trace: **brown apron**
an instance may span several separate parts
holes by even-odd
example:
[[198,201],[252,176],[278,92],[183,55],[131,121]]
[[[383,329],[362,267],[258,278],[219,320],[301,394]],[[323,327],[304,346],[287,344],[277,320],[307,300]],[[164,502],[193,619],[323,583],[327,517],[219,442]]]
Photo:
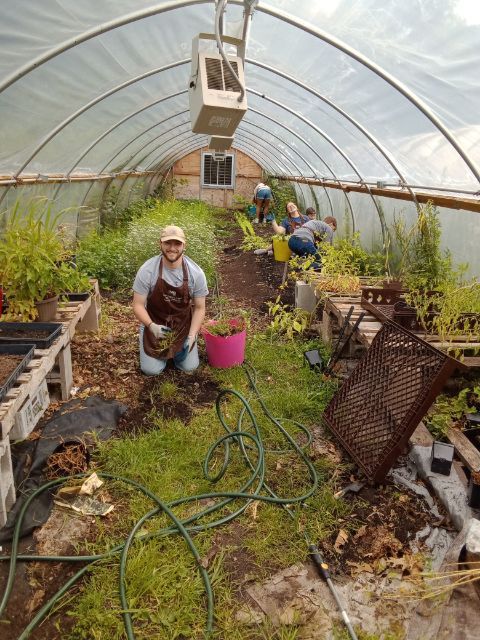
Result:
[[146,327],[143,333],[143,345],[146,354],[152,357],[164,360],[172,357],[182,350],[184,342],[188,335],[190,329],[192,314],[192,308],[188,285],[188,271],[184,260],[182,258],[183,281],[181,286],[175,287],[166,282],[163,278],[163,259],[160,258],[159,275],[154,288],[147,298],[146,309],[152,321],[171,328],[174,333],[175,340],[169,348],[161,350],[158,345],[159,341]]

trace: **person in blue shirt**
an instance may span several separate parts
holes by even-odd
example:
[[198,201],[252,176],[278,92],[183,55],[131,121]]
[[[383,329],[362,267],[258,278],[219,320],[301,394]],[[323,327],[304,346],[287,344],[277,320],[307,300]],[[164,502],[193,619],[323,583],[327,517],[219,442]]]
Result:
[[272,222],[272,226],[275,233],[281,235],[285,234],[290,235],[298,228],[310,220],[308,216],[301,214],[298,209],[295,203],[289,201],[286,205],[286,217],[278,225],[274,219]]
[[[290,235],[297,229],[310,220],[307,216],[300,213],[295,203],[289,201],[286,205],[286,216],[279,225],[274,218],[272,221],[272,226],[275,233],[279,235]],[[271,245],[268,249],[258,249],[253,252],[257,255],[267,254],[271,255],[273,253]]]
[[328,216],[323,221],[317,220],[310,220],[300,227],[297,228],[289,238],[288,245],[292,252],[297,255],[306,257],[313,255],[315,259],[312,266],[315,270],[321,270],[321,258],[318,247],[321,242],[329,242],[331,245],[333,241],[333,234],[336,230],[337,226],[337,222],[334,217]]

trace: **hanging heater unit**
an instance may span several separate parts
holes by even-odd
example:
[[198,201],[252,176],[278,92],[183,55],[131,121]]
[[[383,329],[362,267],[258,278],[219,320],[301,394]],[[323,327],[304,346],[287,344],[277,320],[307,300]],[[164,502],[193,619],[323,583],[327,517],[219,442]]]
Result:
[[211,136],[209,140],[208,148],[216,152],[224,152],[228,150],[231,146],[234,140],[234,136]]
[[[220,54],[205,51],[199,52],[199,39],[216,39],[212,34],[200,34],[192,40],[192,68],[189,86],[189,98],[192,129],[194,133],[208,134],[213,136],[232,137],[237,127],[247,110],[247,103],[245,94],[240,102],[241,88]],[[227,57],[242,86],[245,87],[243,64],[241,57],[228,55]],[[243,41],[227,36],[222,36],[222,40],[237,47],[241,45]]]

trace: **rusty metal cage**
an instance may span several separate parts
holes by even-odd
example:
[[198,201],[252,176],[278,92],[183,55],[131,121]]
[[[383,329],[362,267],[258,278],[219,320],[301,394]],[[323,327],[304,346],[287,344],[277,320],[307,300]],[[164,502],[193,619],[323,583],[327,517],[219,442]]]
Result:
[[464,368],[461,363],[435,348],[394,322],[386,321],[363,358],[328,405],[323,416],[325,423],[370,480],[380,482],[401,453],[409,438],[455,368]]

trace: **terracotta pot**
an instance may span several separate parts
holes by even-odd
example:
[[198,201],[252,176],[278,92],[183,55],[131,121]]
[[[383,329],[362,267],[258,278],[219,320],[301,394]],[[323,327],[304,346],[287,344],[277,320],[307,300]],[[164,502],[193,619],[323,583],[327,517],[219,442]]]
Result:
[[36,302],[35,305],[38,314],[37,321],[42,322],[48,322],[54,320],[56,316],[59,296],[57,296],[39,301]]

